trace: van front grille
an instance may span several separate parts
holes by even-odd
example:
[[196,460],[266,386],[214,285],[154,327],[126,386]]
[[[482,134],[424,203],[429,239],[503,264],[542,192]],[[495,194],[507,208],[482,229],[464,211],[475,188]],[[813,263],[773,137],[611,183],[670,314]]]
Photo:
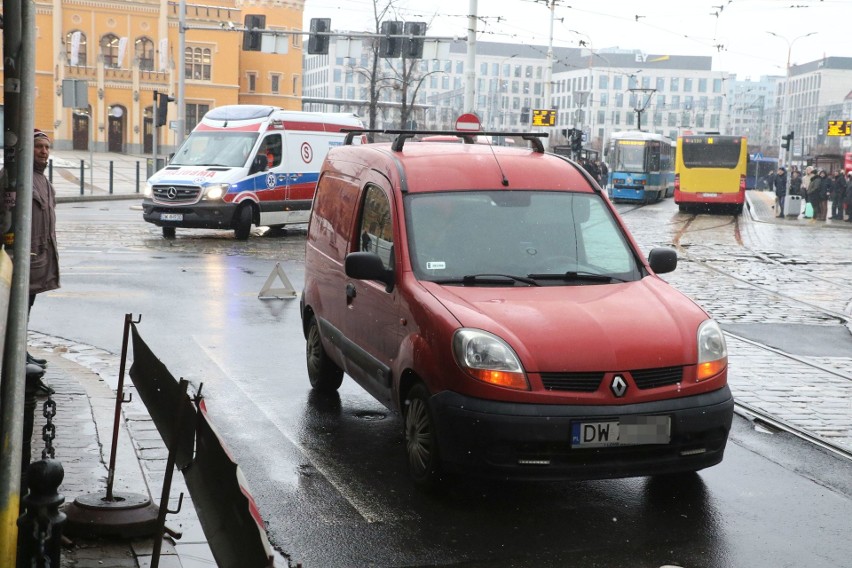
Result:
[[676,384],[682,381],[683,373],[683,368],[679,366],[673,367],[637,370],[630,371],[634,381],[639,389],[645,389],[656,388]]
[[541,374],[541,378],[545,390],[584,392],[593,392],[597,390],[604,376],[603,372],[546,372]]
[[153,187],[153,198],[155,202],[167,204],[181,204],[194,203],[199,200],[201,193],[201,188],[197,186],[163,185],[157,185]]

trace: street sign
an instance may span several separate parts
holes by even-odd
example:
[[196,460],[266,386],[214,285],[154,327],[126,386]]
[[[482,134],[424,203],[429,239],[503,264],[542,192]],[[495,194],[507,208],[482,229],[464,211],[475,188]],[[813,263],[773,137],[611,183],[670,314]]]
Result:
[[470,113],[466,113],[459,116],[456,121],[455,125],[456,131],[481,131],[481,123],[479,118],[476,114]]
[[555,125],[556,121],[557,111],[552,109],[533,109],[532,114],[532,126],[540,126],[551,127]]
[[831,121],[831,119],[828,123],[827,136],[848,136],[852,135],[852,120],[837,120]]

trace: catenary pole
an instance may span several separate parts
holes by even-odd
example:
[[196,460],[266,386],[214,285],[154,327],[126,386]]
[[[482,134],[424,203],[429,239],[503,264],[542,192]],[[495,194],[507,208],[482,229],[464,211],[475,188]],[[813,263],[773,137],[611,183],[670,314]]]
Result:
[[4,459],[0,460],[0,561],[0,566],[15,566],[17,552],[17,520],[20,505],[25,379],[25,368],[31,235],[33,160],[33,142],[35,90],[35,3],[18,0],[4,0],[4,56],[5,134],[4,164],[10,177],[17,177],[5,191],[15,193],[14,224],[14,257],[12,278],[0,383],[0,432]]

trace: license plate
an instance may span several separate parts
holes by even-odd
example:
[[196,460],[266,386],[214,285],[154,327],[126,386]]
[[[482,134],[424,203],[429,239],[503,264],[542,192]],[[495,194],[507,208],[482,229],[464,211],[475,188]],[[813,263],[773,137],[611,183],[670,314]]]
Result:
[[161,213],[161,221],[183,221],[183,214],[179,213]]
[[713,198],[715,198],[719,196],[719,194],[717,193],[702,193],[702,197]]
[[669,416],[633,416],[622,417],[617,420],[593,421],[578,421],[571,424],[571,447],[589,448],[657,444],[666,444],[670,442],[671,437]]

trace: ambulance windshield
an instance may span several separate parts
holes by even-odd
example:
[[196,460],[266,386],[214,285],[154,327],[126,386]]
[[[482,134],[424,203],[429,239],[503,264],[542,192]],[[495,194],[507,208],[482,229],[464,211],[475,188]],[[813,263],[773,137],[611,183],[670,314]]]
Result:
[[251,151],[255,144],[258,136],[258,132],[224,131],[193,131],[179,149],[169,165],[198,166],[240,167],[246,166],[253,156]]

